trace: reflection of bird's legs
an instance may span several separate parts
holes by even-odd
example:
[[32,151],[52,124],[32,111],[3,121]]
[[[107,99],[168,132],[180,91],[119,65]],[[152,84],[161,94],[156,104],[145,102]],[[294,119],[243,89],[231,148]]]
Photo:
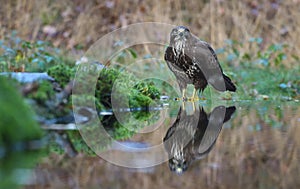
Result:
[[185,111],[186,110],[185,105],[185,101],[182,101],[182,110]]
[[195,113],[196,110],[195,105],[195,101],[193,101],[192,104],[193,109],[193,113]]
[[183,89],[182,92],[182,101],[186,101],[186,89]]
[[201,100],[205,100],[206,99],[203,95],[203,90],[201,90],[200,93],[200,98]]
[[198,101],[199,99],[197,93],[198,90],[195,88],[194,87],[193,94],[191,100],[192,101]]
[[[196,106],[196,102],[194,101],[183,101],[182,104],[182,110],[185,111],[189,112],[189,114],[193,113],[191,114],[195,113],[197,107]],[[192,110],[191,108],[190,104],[192,105]]]
[[186,96],[186,89],[183,89],[182,92],[182,108],[185,112],[185,103],[187,99]]

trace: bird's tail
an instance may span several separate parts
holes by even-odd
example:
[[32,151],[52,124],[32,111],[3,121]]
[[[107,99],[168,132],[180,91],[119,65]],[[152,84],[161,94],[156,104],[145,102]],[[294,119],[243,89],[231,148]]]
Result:
[[232,82],[230,78],[223,74],[223,76],[225,83],[226,90],[232,91],[235,92],[236,91],[236,87]]

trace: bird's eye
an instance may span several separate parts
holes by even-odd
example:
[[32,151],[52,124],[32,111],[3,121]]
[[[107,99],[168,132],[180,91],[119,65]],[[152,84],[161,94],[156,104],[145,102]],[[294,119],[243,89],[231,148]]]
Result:
[[177,29],[173,29],[171,33],[172,34],[174,35],[178,33],[178,30]]
[[191,31],[187,28],[185,28],[185,32],[189,32]]

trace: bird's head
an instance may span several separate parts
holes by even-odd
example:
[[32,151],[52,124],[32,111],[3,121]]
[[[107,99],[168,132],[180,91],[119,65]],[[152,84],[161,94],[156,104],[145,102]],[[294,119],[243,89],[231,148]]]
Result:
[[189,29],[187,27],[183,26],[178,26],[174,28],[171,32],[170,36],[170,40],[171,42],[175,42],[175,43],[179,41],[185,41],[189,38],[191,34]]
[[171,158],[169,161],[169,167],[171,171],[177,173],[177,174],[181,174],[185,172],[188,168],[188,164],[186,160],[184,159]]
[[191,35],[190,31],[187,27],[183,26],[177,26],[171,31],[170,38],[170,45],[174,47],[178,50],[182,50],[180,49],[185,46],[185,42],[188,40]]

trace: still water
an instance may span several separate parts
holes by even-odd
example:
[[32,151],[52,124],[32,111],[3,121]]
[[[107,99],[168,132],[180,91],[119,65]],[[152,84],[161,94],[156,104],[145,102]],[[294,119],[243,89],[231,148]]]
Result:
[[[129,188],[133,189],[148,188],[229,188],[300,188],[300,113],[299,102],[243,101],[231,103],[226,102],[210,105],[198,103],[185,105],[184,109],[178,102],[177,110],[172,112],[171,108],[166,107],[159,110],[159,115],[155,117],[156,121],[143,128],[129,140],[112,143],[111,148],[104,153],[103,158],[97,157],[91,157],[81,154],[74,158],[58,155],[52,155],[42,160],[37,166],[32,174],[32,183],[25,188]],[[143,150],[155,146],[161,146],[158,150],[149,151]],[[121,165],[128,165],[127,167],[117,166],[110,162]]]

